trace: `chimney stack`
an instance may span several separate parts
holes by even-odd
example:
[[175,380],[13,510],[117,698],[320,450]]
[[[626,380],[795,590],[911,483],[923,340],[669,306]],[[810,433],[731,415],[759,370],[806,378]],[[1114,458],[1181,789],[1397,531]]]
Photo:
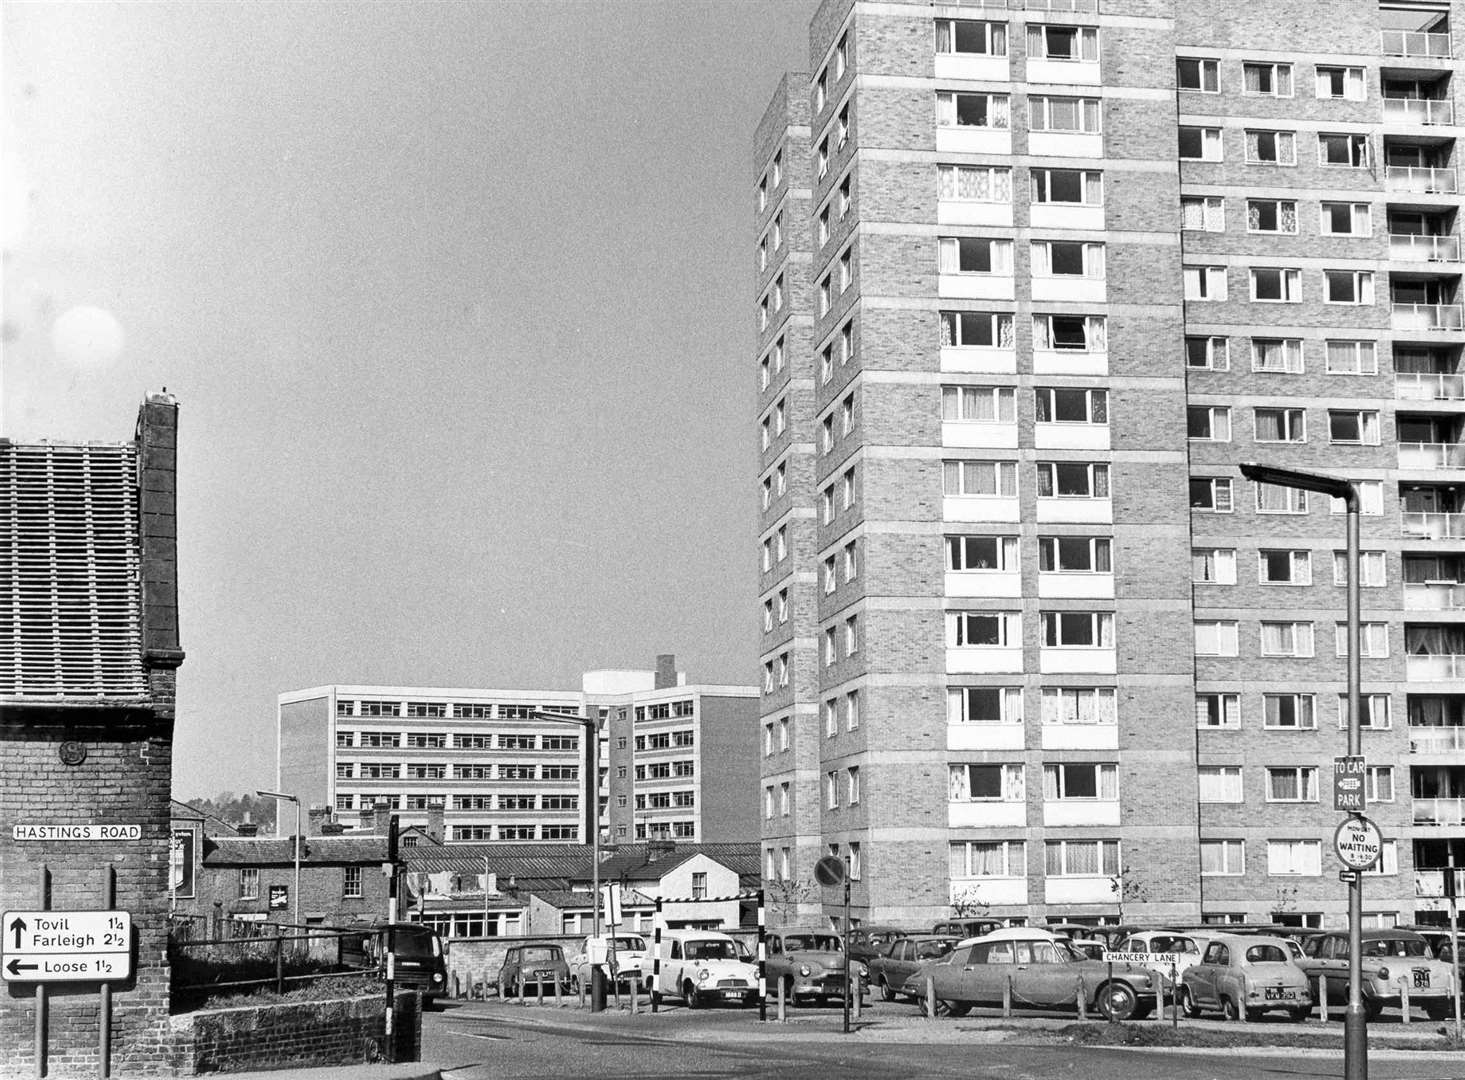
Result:
[[444,813],[445,809],[443,800],[433,800],[428,803],[426,832],[429,838],[435,843],[440,844],[444,842],[445,829],[444,824]]
[[676,659],[674,654],[661,654],[657,656],[654,686],[655,690],[673,688],[678,685],[676,666]]
[[307,836],[315,836],[324,834],[324,826],[332,821],[332,812],[328,807],[318,806],[312,806],[307,810],[306,831]]
[[674,841],[666,840],[652,840],[647,842],[646,849],[646,864],[653,864],[674,851],[676,846]]
[[374,806],[373,834],[379,836],[387,836],[389,832],[391,811],[390,804],[385,801],[377,801]]

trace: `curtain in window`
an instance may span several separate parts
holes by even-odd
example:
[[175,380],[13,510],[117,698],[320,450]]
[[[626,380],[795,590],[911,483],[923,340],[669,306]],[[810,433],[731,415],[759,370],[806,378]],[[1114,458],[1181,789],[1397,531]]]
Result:
[[1099,132],[1101,128],[1100,115],[1100,102],[1096,99],[1082,99],[1082,113],[1083,119],[1082,130],[1093,133]]
[[937,20],[935,25],[936,33],[936,53],[949,53],[953,51],[952,33],[950,21],[942,20]]
[[1003,862],[1003,846],[999,843],[975,843],[970,846],[971,856],[971,876],[1003,876],[1005,869]]
[[969,876],[967,861],[968,844],[961,842],[949,844],[949,877],[957,879]]
[[1002,784],[1002,796],[1005,801],[1023,802],[1026,798],[1025,787],[1025,776],[1024,767],[1020,764],[1009,764],[1003,766]]
[[1113,766],[1099,766],[1098,771],[1099,784],[1098,789],[1098,798],[1107,801],[1117,801],[1117,769]]
[[1011,275],[1013,271],[1013,246],[1011,240],[992,240],[990,244],[990,267],[992,273],[1002,275]]
[[1077,131],[1081,129],[1080,103],[1077,99],[1059,98],[1048,98],[1047,102],[1049,119],[1048,124],[1050,130],[1059,131]]
[[1101,279],[1105,277],[1105,249],[1103,244],[1097,243],[1084,245],[1084,273],[1086,277],[1094,279]]
[[1259,65],[1244,65],[1244,83],[1246,92],[1259,93],[1268,90],[1265,80],[1270,73],[1270,69]]
[[1080,29],[1080,59],[1084,61],[1096,61],[1098,57],[1098,36],[1096,30],[1089,28]]
[[1068,874],[1097,875],[1100,871],[1099,844],[1094,842],[1071,842],[1067,844],[1066,857],[1066,869]]
[[1259,204],[1254,202],[1249,202],[1247,208],[1248,229],[1255,231],[1261,229],[1261,208]]
[[1268,775],[1269,797],[1275,800],[1298,800],[1301,795],[1298,771],[1290,770],[1269,770]]
[[1088,316],[1086,320],[1087,349],[1091,352],[1103,352],[1107,350],[1106,319],[1102,316]]
[[993,95],[988,100],[987,115],[988,119],[987,126],[997,129],[1009,129],[1011,125],[1010,118],[1010,98],[1005,95]]
[[1290,66],[1279,65],[1275,70],[1274,78],[1276,93],[1281,96],[1292,96],[1292,75]]
[[957,316],[953,313],[943,313],[940,320],[940,347],[950,347],[954,345],[954,329]]
[[1282,413],[1278,410],[1259,410],[1255,411],[1255,438],[1259,440],[1278,441],[1282,439]]
[[1261,649],[1263,654],[1281,654],[1293,652],[1294,637],[1292,624],[1278,623],[1262,623],[1261,628]]
[[1101,613],[1096,616],[1098,624],[1098,645],[1102,648],[1114,648],[1114,622],[1112,614],[1106,613]]
[[1041,24],[1028,24],[1026,29],[1027,47],[1027,53],[1030,59],[1042,59],[1047,57],[1047,51],[1045,39],[1045,27]]
[[970,784],[968,768],[964,765],[954,765],[949,767],[949,801],[970,801]]
[[1255,161],[1262,160],[1261,153],[1261,132],[1248,130],[1245,134],[1246,146],[1246,156],[1247,160]]
[[1002,348],[1014,348],[1014,331],[1012,315],[997,315],[998,346]]
[[1060,766],[1054,765],[1045,765],[1043,769],[1043,796],[1045,801],[1057,801],[1060,796],[1059,792],[1058,773]]
[[1296,202],[1279,202],[1279,212],[1278,219],[1280,231],[1292,233],[1297,232],[1297,211]]
[[942,238],[939,242],[939,272],[945,274],[956,273],[960,271],[960,241],[955,238]]
[[1096,424],[1108,424],[1107,407],[1107,392],[1096,390],[1090,392],[1090,413],[1092,422]]
[[1089,172],[1084,174],[1084,194],[1085,202],[1090,205],[1100,205],[1102,201],[1102,174],[1097,172]]
[[1097,464],[1092,467],[1093,484],[1092,484],[1093,498],[1110,498],[1109,473],[1107,465]]
[[1050,349],[1050,323],[1047,316],[1034,316],[1032,321],[1033,327],[1033,349]]
[[1049,276],[1051,272],[1050,251],[1049,243],[1044,242],[1033,242],[1031,246],[1031,253],[1032,259],[1031,274],[1035,276]]
[[937,125],[942,126],[956,126],[956,98],[954,93],[938,93],[936,97],[937,113]]

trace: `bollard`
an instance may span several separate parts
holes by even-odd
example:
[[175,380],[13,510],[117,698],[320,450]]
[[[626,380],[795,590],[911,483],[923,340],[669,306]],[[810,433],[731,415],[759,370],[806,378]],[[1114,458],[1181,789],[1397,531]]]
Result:
[[936,1002],[934,986],[934,977],[928,973],[926,978],[925,991],[925,998],[926,1014],[928,1019],[935,1019],[936,1015]]
[[563,999],[562,994],[563,988],[562,981],[556,976],[554,984],[554,990],[556,1006],[558,1008],[563,1007]]
[[778,980],[776,988],[776,1017],[778,1022],[782,1023],[787,1021],[785,994],[785,981],[780,977]]
[[522,971],[518,973],[516,991],[520,1006],[527,1004],[525,992],[526,988],[526,979]]
[[575,983],[578,999],[577,1007],[583,1008],[585,1003],[586,990],[585,983],[583,978],[578,978]]
[[543,975],[536,975],[536,1002],[537,1006],[543,1006],[545,1003],[545,989]]
[[452,977],[452,989],[451,993],[453,998],[457,999],[461,997],[461,992],[460,980],[458,975],[455,971]]
[[1012,1003],[1013,981],[1011,975],[1007,975],[1004,980],[1003,986],[1002,1005],[1002,1014],[1004,1018],[1011,1018],[1012,1012]]
[[637,1015],[639,1010],[639,1005],[638,1000],[640,989],[641,976],[639,971],[632,974],[629,980],[629,1010],[631,1015]]
[[1409,977],[1405,975],[1400,977],[1401,995],[1401,1016],[1402,1023],[1407,1024],[1412,1022],[1411,1017],[1410,988]]
[[1087,1006],[1086,1001],[1087,995],[1085,981],[1081,976],[1076,996],[1077,1012],[1078,1020],[1083,1021],[1087,1020]]
[[1328,1003],[1328,983],[1325,975],[1319,975],[1317,980],[1318,984],[1318,1004],[1321,1022],[1327,1022],[1329,1018]]
[[853,995],[851,998],[852,1018],[854,1022],[858,1023],[861,1016],[861,1006],[863,994],[860,976],[857,971],[853,976]]

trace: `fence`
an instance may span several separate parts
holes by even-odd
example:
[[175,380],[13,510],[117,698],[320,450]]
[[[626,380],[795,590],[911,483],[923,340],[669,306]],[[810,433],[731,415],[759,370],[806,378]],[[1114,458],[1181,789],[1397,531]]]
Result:
[[239,936],[185,940],[170,935],[169,957],[173,970],[172,986],[175,1006],[192,1007],[224,991],[237,991],[270,986],[278,992],[321,979],[375,974],[377,968],[366,952],[367,930],[325,930],[293,931],[286,933],[256,933],[248,931]]

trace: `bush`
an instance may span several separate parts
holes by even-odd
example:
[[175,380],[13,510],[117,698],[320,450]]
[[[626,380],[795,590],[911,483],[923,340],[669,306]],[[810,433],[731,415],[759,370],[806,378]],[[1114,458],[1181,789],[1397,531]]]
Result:
[[[357,969],[311,955],[305,943],[284,941],[279,956],[288,990],[284,996],[276,993],[277,967],[276,941],[271,939],[246,939],[201,947],[169,943],[169,960],[172,967],[172,1012],[184,1012],[241,996],[254,997],[263,990],[278,999],[289,998],[301,987],[310,988],[319,983],[324,985],[324,997],[339,996],[340,991],[329,989],[348,980],[343,976],[301,982],[299,977],[349,972]],[[358,976],[348,981],[375,983],[375,978]]]

